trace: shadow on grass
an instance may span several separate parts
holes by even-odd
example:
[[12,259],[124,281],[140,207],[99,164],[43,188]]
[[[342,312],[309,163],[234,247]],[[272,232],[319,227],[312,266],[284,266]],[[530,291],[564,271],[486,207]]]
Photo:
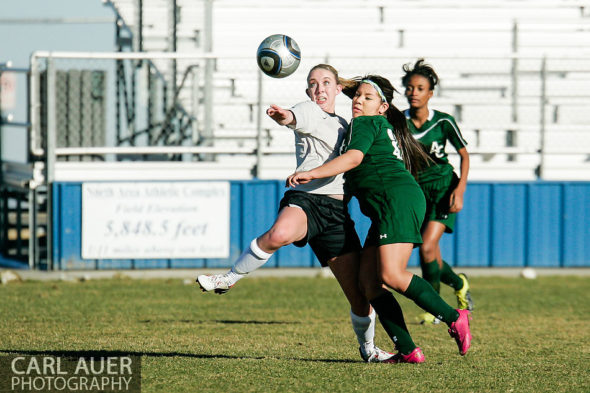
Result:
[[0,357],[2,354],[11,355],[19,355],[38,356],[47,355],[66,358],[71,358],[112,357],[135,356],[144,357],[142,356],[153,357],[177,357],[203,359],[228,359],[245,360],[243,359],[257,360],[272,359],[310,362],[331,363],[359,363],[359,360],[339,359],[313,359],[273,356],[274,357],[260,356],[241,356],[217,354],[204,354],[173,352],[149,352],[105,350],[12,350],[0,349]]
[[301,324],[301,322],[293,321],[269,321],[247,320],[216,320],[210,321],[181,319],[177,320],[173,319],[159,319],[153,320],[148,319],[144,320],[141,320],[138,322],[147,324],[152,323],[182,323],[201,324],[207,322],[211,322],[225,324],[241,324],[264,325],[268,325],[297,324]]
[[290,321],[265,321],[249,320],[245,321],[237,320],[215,320],[214,322],[218,323],[227,324],[260,324],[264,325],[285,324],[300,324],[301,322],[294,321],[288,322]]

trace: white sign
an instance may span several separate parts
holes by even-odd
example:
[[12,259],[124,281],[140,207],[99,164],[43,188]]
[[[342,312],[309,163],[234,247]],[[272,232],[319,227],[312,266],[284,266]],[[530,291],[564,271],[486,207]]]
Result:
[[229,234],[230,188],[228,182],[114,182],[110,183],[82,183],[82,259],[132,259],[159,258],[166,259],[189,258],[227,258],[229,254]]

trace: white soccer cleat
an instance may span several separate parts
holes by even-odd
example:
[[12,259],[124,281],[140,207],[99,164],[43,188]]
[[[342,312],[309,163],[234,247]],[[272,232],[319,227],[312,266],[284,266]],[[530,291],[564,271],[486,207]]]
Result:
[[369,363],[379,363],[384,362],[388,360],[394,356],[394,354],[385,351],[375,346],[373,351],[369,354],[366,353],[364,347],[360,345],[359,350],[362,360]]
[[223,294],[230,290],[233,285],[225,274],[220,275],[201,275],[197,277],[197,282],[201,288],[203,292],[209,292],[213,291],[218,294]]

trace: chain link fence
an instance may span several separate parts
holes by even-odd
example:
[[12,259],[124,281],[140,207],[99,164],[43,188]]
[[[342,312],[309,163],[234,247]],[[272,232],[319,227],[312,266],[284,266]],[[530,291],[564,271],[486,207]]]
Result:
[[[305,57],[296,73],[284,79],[274,79],[259,73],[254,58],[132,53],[96,54],[53,53],[34,55],[32,67],[32,124],[31,150],[42,155],[49,146],[58,160],[88,160],[117,161],[129,159],[142,160],[219,161],[240,159],[255,169],[274,166],[285,170],[267,172],[267,176],[281,176],[293,167],[293,136],[263,114],[270,103],[288,107],[308,98],[305,93],[307,71],[317,63],[331,63],[344,78],[373,73],[388,77],[400,92],[393,102],[401,110],[407,107],[401,84],[402,66],[416,61],[417,57]],[[480,164],[518,163],[542,176],[543,164],[556,162],[554,157],[547,161],[548,156],[566,156],[561,161],[578,165],[588,160],[590,137],[590,57],[553,58],[526,56],[485,57],[431,57],[426,59],[439,74],[440,83],[431,102],[431,107],[451,114],[456,118],[475,158],[474,173]],[[346,118],[350,117],[350,100],[342,94],[337,101],[337,113]]]

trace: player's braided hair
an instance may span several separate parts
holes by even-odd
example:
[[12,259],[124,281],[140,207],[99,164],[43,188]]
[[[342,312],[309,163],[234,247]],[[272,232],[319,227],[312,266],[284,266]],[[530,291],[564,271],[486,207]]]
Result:
[[412,69],[410,63],[403,65],[402,68],[405,74],[402,78],[402,84],[405,88],[408,84],[410,79],[413,75],[419,75],[425,77],[429,82],[430,86],[430,90],[434,90],[435,86],[438,84],[439,78],[433,68],[430,64],[425,63],[425,60],[422,58],[417,60]]
[[406,167],[415,178],[418,172],[432,162],[431,158],[425,153],[422,145],[413,137],[408,129],[405,116],[393,103],[393,94],[397,91],[388,79],[377,75],[367,75],[363,77],[357,77],[347,80],[340,80],[343,87],[343,93],[350,98],[354,97],[357,89],[364,80],[368,80],[378,85],[384,95],[389,106],[385,114],[387,119],[392,126],[394,134],[400,146],[403,160]]

